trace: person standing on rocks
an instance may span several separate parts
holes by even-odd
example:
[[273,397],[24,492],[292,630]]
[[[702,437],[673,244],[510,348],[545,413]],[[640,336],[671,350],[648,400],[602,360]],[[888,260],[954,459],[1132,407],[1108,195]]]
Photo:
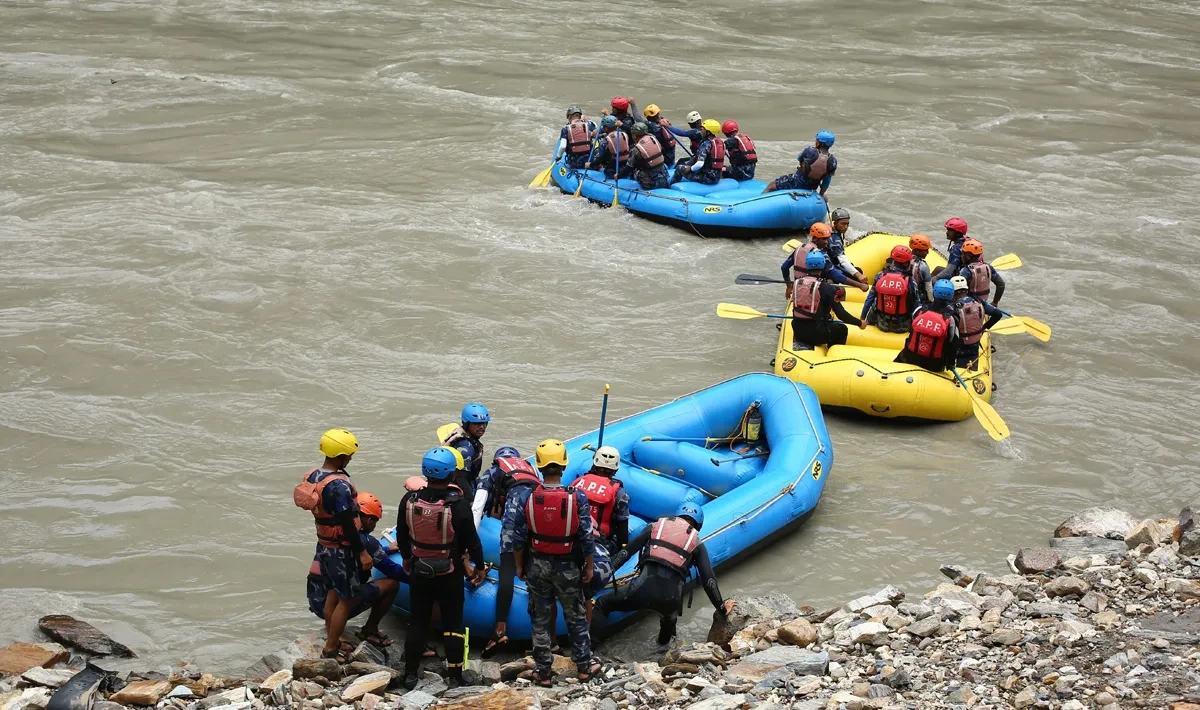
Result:
[[[371,555],[374,568],[385,574],[384,578],[365,582],[360,587],[350,614],[350,619],[358,616],[369,608],[371,613],[363,627],[357,634],[359,638],[379,647],[392,646],[392,640],[378,629],[379,623],[392,605],[399,588],[399,582],[408,579],[402,567],[391,560],[387,552],[371,534],[382,516],[382,506],[378,498],[369,493],[359,492],[355,499],[360,511],[360,538],[366,551]],[[335,592],[322,576],[318,559],[314,558],[307,583],[307,595],[310,611],[324,620],[326,605]],[[347,652],[353,649],[347,645],[343,645],[340,650]]]
[[522,487],[511,491],[503,525],[501,553],[513,552],[519,577],[527,582],[532,622],[533,657],[536,664],[536,682],[544,688],[552,685],[552,647],[557,604],[561,604],[568,630],[579,680],[586,683],[602,671],[602,665],[592,656],[585,606],[584,588],[592,581],[596,544],[588,499],[583,492],[562,485],[561,476],[568,463],[567,449],[561,440],[547,439],[537,445],[535,461],[544,481],[535,488]]
[[596,601],[595,610],[605,619],[610,612],[652,610],[660,616],[660,629],[657,639],[658,645],[666,645],[675,635],[678,618],[682,610],[684,585],[694,565],[699,574],[700,582],[714,607],[723,615],[728,615],[736,602],[722,598],[708,553],[699,533],[704,521],[703,509],[697,504],[687,501],[680,505],[674,517],[663,518],[644,528],[612,560],[612,569],[619,569],[629,557],[645,549],[641,557],[639,574],[631,583]]
[[294,490],[294,501],[297,506],[312,512],[315,520],[318,543],[316,549],[316,566],[324,583],[334,593],[327,595],[322,616],[325,620],[327,637],[321,657],[349,661],[340,645],[340,639],[357,604],[362,584],[361,574],[372,570],[373,559],[364,547],[360,534],[360,510],[355,500],[357,492],[345,469],[359,448],[357,437],[346,429],[335,428],[327,431],[321,437],[319,449],[326,458],[321,466],[308,472]]
[[445,646],[449,685],[461,685],[464,653],[464,632],[463,617],[465,577],[471,577],[473,585],[481,583],[486,571],[483,566],[483,552],[468,502],[449,481],[464,468],[464,459],[457,449],[436,447],[427,451],[422,460],[422,472],[428,482],[425,488],[407,493],[400,503],[396,531],[396,543],[409,577],[411,622],[405,644],[405,687],[413,690],[419,681],[419,667],[424,651],[428,623],[435,603],[439,606]]

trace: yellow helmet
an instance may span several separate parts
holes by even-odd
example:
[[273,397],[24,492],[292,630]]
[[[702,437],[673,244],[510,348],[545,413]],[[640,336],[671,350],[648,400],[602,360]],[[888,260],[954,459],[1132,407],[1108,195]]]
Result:
[[650,104],[646,106],[643,112],[644,116],[648,118],[651,118],[659,115],[661,109],[655,104]]
[[553,439],[545,439],[537,445],[535,456],[536,465],[539,469],[550,464],[558,464],[564,467],[567,465],[568,461],[567,451],[565,445],[561,440]]
[[355,435],[346,429],[334,428],[325,432],[320,439],[320,452],[330,458],[335,458],[341,455],[351,455],[357,452],[359,448],[359,444]]
[[704,130],[715,135],[721,133],[721,126],[719,122],[713,119],[707,119],[702,122],[702,126]]

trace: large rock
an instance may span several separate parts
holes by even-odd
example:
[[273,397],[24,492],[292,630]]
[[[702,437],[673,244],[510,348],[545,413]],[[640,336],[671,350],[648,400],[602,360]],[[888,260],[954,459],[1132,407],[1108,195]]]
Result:
[[401,698],[402,706],[410,710],[423,710],[437,703],[437,697],[429,693],[422,690],[412,690],[407,693]]
[[1151,519],[1146,519],[1139,523],[1125,535],[1124,540],[1127,548],[1134,549],[1143,544],[1149,545],[1153,548],[1158,547],[1161,542],[1161,534],[1159,526],[1157,522]]
[[16,690],[9,693],[0,693],[0,710],[42,710],[47,707],[51,698],[50,690],[43,687],[34,687],[21,690]]
[[0,649],[0,675],[19,675],[32,668],[39,667],[50,668],[67,659],[69,654],[60,644],[34,644],[18,642]]
[[25,681],[32,684],[57,689],[63,685],[79,672],[73,669],[47,669],[40,667],[28,669],[20,676]]
[[172,689],[172,684],[165,680],[138,680],[130,683],[109,698],[109,701],[124,705],[153,706]]
[[888,643],[888,637],[890,630],[886,625],[878,622],[866,622],[850,628],[851,639],[853,643],[874,646],[880,646]]
[[1057,528],[1054,534],[1055,538],[1076,537],[1098,537],[1124,541],[1125,536],[1137,525],[1137,521],[1127,512],[1112,508],[1096,507],[1085,510],[1070,517]]
[[512,688],[505,688],[480,695],[464,699],[459,702],[438,706],[438,710],[525,710],[534,704],[535,695],[531,692],[525,692]]
[[847,612],[856,614],[868,608],[882,604],[895,605],[904,599],[905,593],[894,585],[889,585],[873,593],[857,598],[844,605],[843,610]]
[[816,628],[805,619],[797,619],[779,627],[777,632],[779,641],[786,644],[804,647],[816,642],[818,634]]
[[686,710],[732,710],[741,706],[748,698],[742,694],[722,694],[686,706]]
[[335,659],[316,658],[316,659],[301,658],[294,661],[292,669],[294,678],[309,679],[320,676],[332,680],[339,680],[342,676],[342,668]]
[[315,658],[319,656],[325,640],[323,635],[311,634],[297,639],[286,647],[266,655],[246,669],[246,676],[253,678],[263,678],[283,669],[292,669],[297,660],[307,658]]
[[1200,581],[1188,579],[1171,578],[1165,581],[1165,587],[1168,592],[1178,597],[1185,599],[1200,599]]
[[1049,547],[1031,547],[1022,549],[1017,553],[1015,563],[1018,570],[1023,574],[1038,574],[1056,568],[1061,562],[1059,554]]
[[935,635],[939,632],[941,625],[941,620],[937,615],[924,618],[910,624],[904,628],[904,631],[919,637],[923,638]]
[[776,620],[786,622],[795,619],[801,615],[799,608],[791,598],[781,593],[773,593],[763,596],[756,596],[740,599],[727,617],[714,610],[712,623],[706,641],[727,646],[735,634],[749,627],[763,622]]
[[813,675],[820,676],[825,674],[829,665],[829,657],[827,652],[814,652],[792,646],[776,646],[769,649],[749,655],[727,670],[728,674],[755,682],[762,680],[771,672],[784,667],[798,675]]
[[1008,628],[995,631],[984,639],[983,644],[991,646],[1011,646],[1016,644],[1021,641],[1024,637],[1023,633],[1014,629],[1006,629]]
[[361,698],[367,693],[378,693],[386,688],[392,680],[391,672],[381,671],[358,677],[341,692],[341,699],[346,702],[352,702]]
[[1064,576],[1053,579],[1042,587],[1043,591],[1050,597],[1054,598],[1059,597],[1081,597],[1089,590],[1089,586],[1084,580],[1071,576]]
[[92,625],[66,615],[47,615],[38,620],[39,629],[49,637],[64,645],[94,656],[112,656],[133,658],[137,655],[127,647],[115,641]]
[[272,692],[277,688],[292,681],[293,675],[291,669],[283,669],[264,679],[260,686],[266,692]]
[[925,600],[936,607],[942,607],[949,610],[956,616],[962,616],[975,614],[984,600],[981,596],[950,583],[942,583],[934,590],[925,595]]

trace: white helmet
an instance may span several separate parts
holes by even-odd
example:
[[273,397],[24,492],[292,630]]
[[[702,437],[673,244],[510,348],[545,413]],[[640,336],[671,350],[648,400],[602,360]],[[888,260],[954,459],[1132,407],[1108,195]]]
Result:
[[968,290],[968,283],[966,278],[960,275],[955,275],[950,280],[955,290]]
[[702,121],[702,115],[697,111],[692,111],[686,115],[686,120],[688,124],[697,123]]
[[596,452],[593,457],[593,466],[613,471],[618,471],[620,464],[620,456],[619,452],[615,447],[609,446],[602,446]]

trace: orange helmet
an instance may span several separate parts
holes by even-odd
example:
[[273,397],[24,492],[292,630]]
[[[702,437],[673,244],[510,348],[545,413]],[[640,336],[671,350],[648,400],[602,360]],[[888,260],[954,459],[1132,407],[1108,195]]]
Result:
[[890,257],[894,262],[902,264],[910,263],[912,258],[912,254],[909,247],[902,245],[897,245],[890,251]]
[[828,239],[832,234],[832,230],[829,224],[822,222],[816,222],[811,225],[809,234],[811,238],[815,238]]
[[373,517],[377,519],[381,519],[383,514],[382,504],[374,495],[364,492],[359,492],[356,498],[356,502],[362,515]]
[[917,233],[910,236],[909,243],[909,248],[914,251],[919,250],[925,250],[927,251],[931,249],[931,243],[929,237],[924,234]]
[[411,476],[405,480],[405,488],[407,491],[414,492],[423,489],[427,486],[427,479],[422,476]]
[[965,240],[962,246],[962,251],[965,253],[972,254],[977,256],[982,255],[983,247],[981,242],[972,238],[970,238]]

